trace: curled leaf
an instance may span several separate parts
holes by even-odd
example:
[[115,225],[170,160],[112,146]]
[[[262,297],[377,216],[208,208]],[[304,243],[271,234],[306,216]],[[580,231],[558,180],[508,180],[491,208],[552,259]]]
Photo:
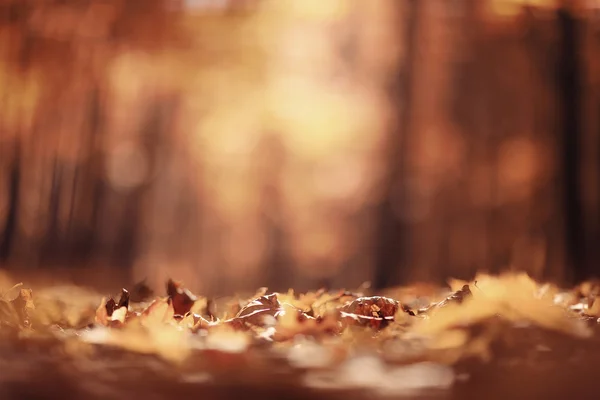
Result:
[[123,288],[121,292],[121,295],[116,307],[118,308],[122,308],[123,307],[127,309],[129,306],[130,296],[129,292],[125,289]]
[[147,285],[145,280],[142,280],[134,285],[131,291],[130,300],[133,302],[143,302],[149,300],[153,296],[153,292],[151,288]]
[[447,306],[454,303],[461,304],[465,299],[471,297],[472,293],[468,284],[463,284],[462,288],[448,296],[448,297],[437,304],[436,303],[436,307],[439,308]]
[[114,311],[117,307],[117,305],[114,299],[111,296],[105,303],[105,307],[106,313],[108,317],[112,316],[112,315]]
[[173,306],[174,314],[183,316],[189,312],[197,299],[197,297],[179,283],[169,279],[167,283],[167,293],[169,300]]
[[339,308],[341,316],[346,322],[353,323],[358,323],[362,325],[368,325],[376,329],[384,328],[389,322],[393,321],[396,313],[400,307],[400,303],[393,299],[381,296],[374,296],[370,297],[360,297],[352,301],[347,303]]
[[[7,296],[5,294],[0,301],[0,326],[8,327],[15,329],[29,328],[31,326],[30,311],[35,309],[33,301],[32,291],[29,289],[20,289],[17,296],[12,300],[7,300]],[[18,285],[11,289],[15,289]]]
[[276,294],[274,292],[273,294],[265,295],[259,297],[253,300],[241,309],[234,319],[238,320],[241,322],[248,323],[254,325],[261,326],[265,324],[264,317],[269,316],[275,317],[277,313],[281,311],[281,306]]

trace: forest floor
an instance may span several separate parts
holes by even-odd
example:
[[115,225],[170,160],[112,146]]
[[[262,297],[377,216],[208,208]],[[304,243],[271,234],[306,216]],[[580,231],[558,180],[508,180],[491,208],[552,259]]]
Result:
[[600,285],[591,281],[568,291],[531,281],[525,274],[499,277],[481,276],[471,282],[452,281],[449,289],[434,293],[425,286],[390,289],[381,294],[321,290],[310,293],[270,293],[263,288],[253,296],[215,300],[196,296],[179,283],[168,281],[166,296],[156,296],[141,284],[108,298],[75,286],[62,285],[33,291],[21,285],[3,290],[0,305],[0,400],[61,398],[111,400],[141,398],[150,400],[197,397],[207,399],[261,398],[276,399],[534,399],[597,398],[597,372],[600,368],[600,335],[598,323]]

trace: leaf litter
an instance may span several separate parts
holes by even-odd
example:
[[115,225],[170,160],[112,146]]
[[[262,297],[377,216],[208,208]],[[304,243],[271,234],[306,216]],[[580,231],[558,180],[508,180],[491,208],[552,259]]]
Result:
[[[506,343],[512,332],[529,327],[576,340],[591,340],[595,333],[600,315],[600,282],[586,282],[570,290],[536,282],[525,274],[508,273],[497,276],[479,274],[472,282],[449,280],[449,289],[420,286],[393,288],[378,295],[343,290],[297,293],[292,290],[280,294],[261,287],[251,298],[233,297],[220,301],[194,294],[181,283],[170,280],[166,283],[165,296],[156,296],[141,282],[130,290],[123,288],[118,295],[101,297],[84,291],[69,291],[70,296],[58,291],[41,291],[38,297],[30,290],[16,285],[0,295],[0,335],[29,341],[54,339],[64,344],[64,352],[73,357],[89,357],[102,348],[158,357],[176,366],[188,365],[191,360],[202,360],[213,369],[229,370],[237,363],[247,363],[258,354],[285,361],[290,367],[302,372],[306,386],[318,388],[358,388],[372,390],[378,393],[408,392],[425,388],[449,388],[457,380],[453,368],[469,358],[487,362],[495,357],[498,342]],[[206,370],[197,370],[192,376],[208,376]],[[552,351],[547,345],[539,344],[537,350]]]

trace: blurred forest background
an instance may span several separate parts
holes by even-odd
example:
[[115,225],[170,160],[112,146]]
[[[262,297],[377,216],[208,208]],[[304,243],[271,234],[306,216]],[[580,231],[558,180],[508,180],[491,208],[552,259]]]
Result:
[[211,295],[259,287],[308,289],[319,286],[354,287],[368,280],[378,287],[417,281],[444,282],[449,276],[467,278],[479,271],[523,270],[538,278],[567,282],[599,273],[600,246],[600,1],[455,0],[0,0],[0,267],[20,273],[63,275],[85,283],[146,279],[157,287],[169,276],[185,281],[193,290]]

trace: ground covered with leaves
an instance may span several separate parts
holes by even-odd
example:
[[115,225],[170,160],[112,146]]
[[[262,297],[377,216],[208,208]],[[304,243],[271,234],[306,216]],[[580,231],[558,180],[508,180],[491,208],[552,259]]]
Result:
[[164,295],[156,295],[142,283],[108,297],[74,287],[55,287],[33,292],[19,284],[3,292],[0,302],[0,399],[47,398],[128,399],[133,398],[158,399],[189,395],[223,399],[240,397],[295,398],[420,398],[504,398],[565,397],[594,398],[594,372],[600,365],[600,341],[597,333],[600,314],[600,283],[587,282],[569,290],[535,282],[525,274],[508,274],[500,276],[479,275],[473,282],[450,281],[447,289],[422,284],[374,293],[364,287],[355,291],[325,289],[307,293],[277,293],[261,287],[254,295],[212,299],[196,295],[177,282],[168,281]]

